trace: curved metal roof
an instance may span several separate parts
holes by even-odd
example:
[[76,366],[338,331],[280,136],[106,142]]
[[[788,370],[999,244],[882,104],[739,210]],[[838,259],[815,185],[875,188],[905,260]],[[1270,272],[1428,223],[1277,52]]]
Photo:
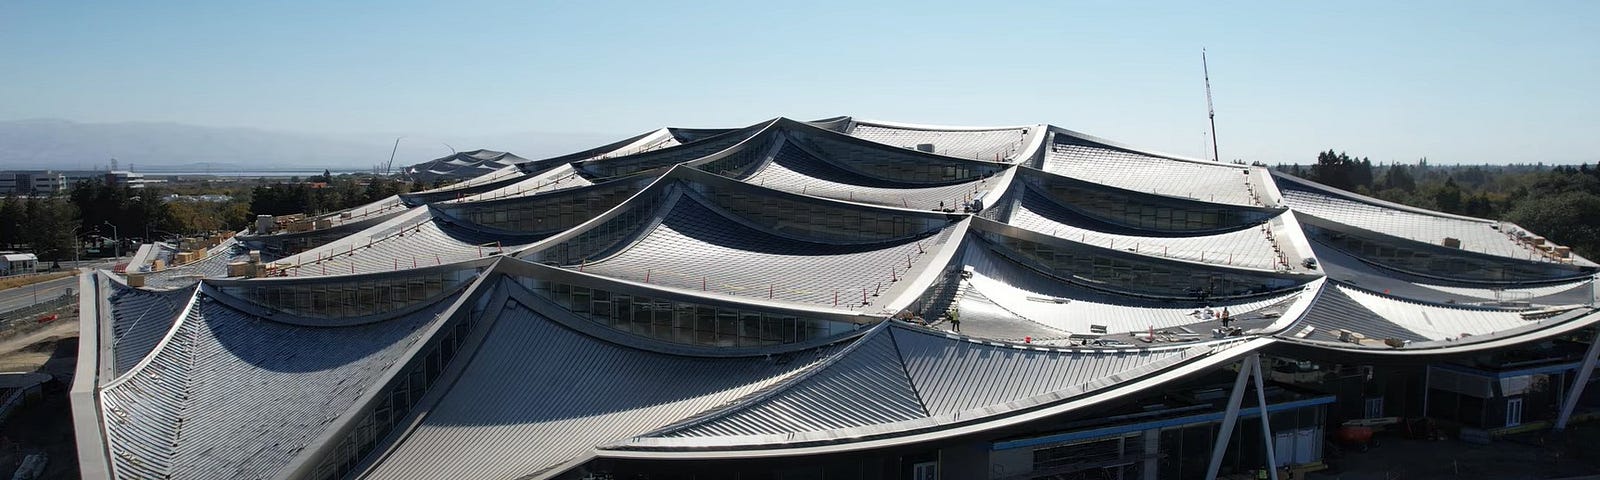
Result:
[[[73,394],[85,475],[122,477],[365,477],[554,476],[592,458],[723,458],[801,455],[893,446],[1014,426],[1114,400],[1225,364],[1259,348],[1286,348],[1366,358],[1429,357],[1479,352],[1544,338],[1598,323],[1592,263],[1546,256],[1531,262],[1501,250],[1528,246],[1483,221],[1400,207],[1247,167],[1154,154],[1048,125],[955,128],[836,118],[806,123],[781,118],[737,129],[662,129],[582,152],[509,166],[454,186],[387,199],[324,233],[341,236],[277,262],[289,278],[220,279],[223,262],[242,257],[238,249],[154,284],[192,287],[157,293],[91,277],[79,374]],[[1412,272],[1395,250],[1561,272],[1492,282],[1450,272]],[[1444,230],[1419,233],[1411,218],[1467,230],[1459,253],[1419,248]],[[1228,308],[1242,331],[1227,337],[1207,309]]]

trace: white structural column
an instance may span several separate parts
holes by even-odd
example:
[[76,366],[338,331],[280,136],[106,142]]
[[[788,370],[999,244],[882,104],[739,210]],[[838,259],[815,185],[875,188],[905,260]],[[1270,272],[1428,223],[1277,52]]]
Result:
[[1268,421],[1267,407],[1264,395],[1264,383],[1259,366],[1259,354],[1251,353],[1241,361],[1238,374],[1235,381],[1212,454],[1206,478],[1208,480],[1215,480],[1219,472],[1222,460],[1238,418],[1246,385],[1246,380],[1253,376],[1255,379],[1258,407],[1261,417],[1268,462],[1267,466],[1271,480],[1278,480],[1275,464],[1273,438]]
[[1157,480],[1158,468],[1158,462],[1160,446],[1160,429],[1151,429],[1144,431],[1144,452],[1145,458],[1143,462],[1142,475],[1142,480]]
[[1243,396],[1246,382],[1251,374],[1250,363],[1257,355],[1253,353],[1241,361],[1238,374],[1234,383],[1222,422],[1218,434],[1208,466],[1207,480],[1215,480],[1217,476],[1223,456],[1235,425]]
[[1596,365],[1596,359],[1600,354],[1600,330],[1597,330],[1596,335],[1591,341],[1572,385],[1568,390],[1556,422],[1553,429],[1557,431],[1564,430],[1589,380],[1590,375]]
[[1259,355],[1253,354],[1250,362],[1253,373],[1261,427],[1265,444],[1265,450],[1267,467],[1271,480],[1278,480],[1277,465],[1275,455],[1276,447],[1275,442],[1276,438],[1271,429],[1269,421],[1269,416],[1266,399],[1264,393],[1264,378],[1260,365]]

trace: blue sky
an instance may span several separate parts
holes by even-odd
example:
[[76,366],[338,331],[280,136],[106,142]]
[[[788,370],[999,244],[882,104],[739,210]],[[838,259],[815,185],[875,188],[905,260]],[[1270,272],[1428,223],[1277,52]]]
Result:
[[1334,147],[1381,161],[1413,161],[1425,155],[1435,163],[1596,162],[1600,155],[1600,2],[1172,2],[1012,2],[997,2],[346,2],[4,2],[0,8],[0,119],[59,118],[84,122],[156,121],[335,134],[377,132],[467,135],[531,131],[630,135],[661,126],[738,126],[777,116],[805,119],[843,115],[918,123],[984,125],[1047,123],[1171,153],[1208,157],[1200,50],[1209,50],[1223,157],[1270,162],[1310,162],[1318,151]]

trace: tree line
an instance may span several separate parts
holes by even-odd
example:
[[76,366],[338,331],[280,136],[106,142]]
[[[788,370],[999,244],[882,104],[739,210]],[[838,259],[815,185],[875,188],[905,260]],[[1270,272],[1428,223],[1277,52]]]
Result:
[[1277,165],[1275,169],[1312,181],[1392,202],[1449,213],[1511,222],[1563,245],[1588,258],[1599,258],[1600,252],[1600,165],[1552,166],[1541,164],[1483,165],[1431,165],[1425,157],[1414,164],[1375,164],[1367,158],[1329,150],[1318,154],[1316,162],[1310,165]]
[[[99,179],[77,183],[65,194],[42,196],[9,195],[0,200],[0,248],[31,251],[44,261],[71,260],[83,245],[73,241],[106,246],[105,256],[114,250],[111,239],[121,240],[125,251],[141,242],[224,230],[238,231],[252,224],[255,214],[324,213],[366,204],[394,194],[410,191],[414,185],[400,180],[349,175],[312,177],[315,184],[294,179],[252,186],[233,182],[200,182],[166,185],[154,184],[138,189],[120,185],[109,185]],[[207,194],[228,195],[225,201],[201,201],[188,196]],[[169,198],[172,193],[183,197]]]
[[367,204],[392,195],[421,190],[425,186],[392,179],[369,177],[359,178],[352,175],[333,176],[326,170],[323,175],[308,177],[304,183],[293,177],[289,181],[257,186],[250,190],[249,210],[252,214],[283,215],[297,213],[315,215]]

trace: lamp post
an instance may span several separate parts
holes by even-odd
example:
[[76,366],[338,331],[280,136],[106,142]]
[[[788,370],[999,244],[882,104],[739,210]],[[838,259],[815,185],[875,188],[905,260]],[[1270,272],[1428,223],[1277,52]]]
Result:
[[116,255],[117,260],[120,260],[121,255],[120,253],[121,249],[120,238],[117,227],[108,221],[102,223],[113,228],[113,233],[114,247]]
[[82,228],[82,224],[71,229],[72,238],[74,243],[74,268],[81,267],[80,249],[81,245],[81,241],[78,235],[78,230]]

